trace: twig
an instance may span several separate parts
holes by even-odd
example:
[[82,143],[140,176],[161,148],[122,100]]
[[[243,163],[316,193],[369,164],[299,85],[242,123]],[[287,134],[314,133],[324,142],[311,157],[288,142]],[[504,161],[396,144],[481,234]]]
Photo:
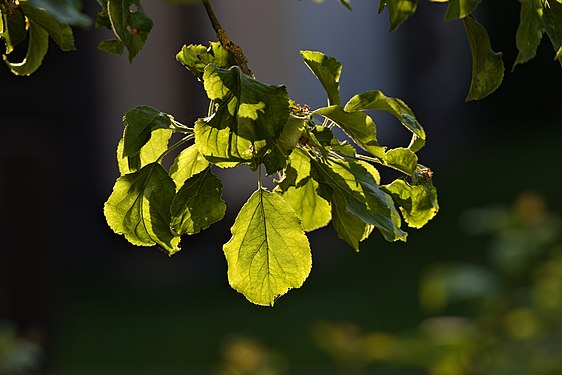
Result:
[[248,63],[244,53],[242,49],[232,41],[226,32],[222,27],[212,7],[210,0],[201,0],[204,6],[209,19],[220,43],[233,57],[236,64],[244,73],[252,77],[254,76],[248,67]]

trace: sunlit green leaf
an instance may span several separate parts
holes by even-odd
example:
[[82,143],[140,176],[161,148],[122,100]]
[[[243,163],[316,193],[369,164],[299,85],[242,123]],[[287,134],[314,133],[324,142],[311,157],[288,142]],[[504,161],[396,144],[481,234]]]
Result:
[[305,152],[299,149],[294,149],[290,155],[289,155],[287,167],[284,173],[283,179],[279,182],[279,189],[282,191],[286,191],[290,187],[294,187],[299,186],[304,179],[310,175],[310,159],[305,153]]
[[516,65],[524,63],[534,58],[544,32],[543,13],[543,8],[541,0],[520,0],[521,4],[520,16],[520,20],[516,35],[516,44],[519,52],[513,66],[514,69]]
[[192,176],[185,181],[179,190],[171,205],[171,227],[177,234],[193,234],[197,233],[223,218],[226,210],[226,205],[221,197],[222,189],[222,182],[211,172],[211,168],[207,167],[202,171]]
[[501,53],[495,53],[492,49],[489,37],[486,29],[471,16],[468,16],[463,19],[472,55],[472,76],[470,89],[466,99],[468,101],[481,99],[487,96],[497,89],[503,80],[504,72],[504,67]]
[[20,6],[28,19],[31,20],[46,31],[49,35],[62,50],[65,51],[75,50],[74,39],[72,30],[68,24],[65,24],[58,21],[52,16],[44,10],[38,9],[33,6],[28,1],[20,0]]
[[329,128],[322,126],[316,126],[311,132],[312,134],[319,143],[327,152],[334,151],[347,156],[352,156],[352,157],[356,155],[356,149],[350,144],[346,141],[340,141],[337,139]]
[[178,189],[183,185],[184,181],[201,172],[207,168],[209,164],[208,162],[199,151],[197,145],[195,144],[183,150],[175,159],[169,171],[170,176],[174,181]]
[[228,278],[231,286],[236,290],[242,293],[250,302],[260,305],[273,305],[277,298],[293,288],[300,288],[310,272],[312,263],[311,253],[308,240],[295,213],[289,204],[279,195],[259,188],[241,209],[231,230],[232,238],[225,244],[223,248],[228,264]]
[[[405,240],[407,234],[400,229],[400,224],[395,223],[396,217],[392,215],[396,210],[387,194],[381,190],[375,178],[361,165],[352,161],[333,162],[326,164],[315,160],[311,167],[311,176],[319,183],[318,194],[334,206],[341,205],[341,201],[345,202],[345,207],[348,212],[356,216],[367,224],[377,226],[387,241]],[[332,210],[333,219],[336,215]]]
[[310,177],[306,177],[303,182],[299,187],[290,187],[283,193],[283,197],[290,205],[294,210],[299,218],[305,231],[312,231],[325,226],[331,221],[331,209],[329,203],[318,195],[317,190],[319,184]]
[[14,46],[24,41],[26,36],[26,23],[24,15],[19,8],[15,8],[9,11],[0,12],[0,38],[3,39],[6,45],[6,54],[10,54],[13,50]]
[[482,0],[449,0],[448,5],[449,3],[445,16],[445,20],[452,20],[456,19],[463,18],[472,13],[481,1]]
[[81,12],[81,2],[78,0],[29,0],[29,3],[36,8],[42,9],[57,19],[57,21],[65,24],[86,27],[90,26],[91,22],[90,18]]
[[157,163],[151,163],[134,173],[125,175],[117,179],[112,193],[104,207],[104,213],[107,221],[112,230],[118,234],[123,234],[128,241],[135,245],[142,246],[158,245],[165,249],[171,255],[179,250],[180,237],[172,233],[169,226],[171,218],[170,207],[175,195],[175,185],[162,166]]
[[385,190],[389,192],[398,204],[404,219],[410,227],[417,228],[421,228],[436,215],[439,208],[436,189],[429,181],[416,185],[408,185],[405,181],[397,179],[390,184],[385,186]]
[[348,211],[347,206],[347,202],[345,198],[342,194],[336,192],[332,196],[330,201],[331,207],[332,224],[339,238],[343,240],[357,252],[360,250],[359,243],[367,238],[371,233],[373,226],[367,224],[355,215]]
[[122,137],[117,148],[117,158],[120,174],[123,175],[134,172],[151,163],[156,162],[161,155],[168,149],[168,143],[173,131],[166,129],[156,129],[151,133],[149,141],[144,144],[140,150],[140,152],[131,156],[124,156],[123,149],[124,142]]
[[328,105],[340,105],[341,101],[339,94],[340,87],[339,83],[342,67],[341,63],[336,60],[335,58],[327,56],[320,52],[312,51],[300,51],[305,63],[318,79],[324,88],[328,96]]
[[130,157],[138,154],[143,146],[147,143],[150,138],[152,132],[157,129],[167,129],[171,128],[171,116],[164,113],[154,108],[147,106],[137,106],[127,112],[123,118],[125,127],[123,137],[124,141],[123,156]]
[[335,123],[359,146],[373,155],[380,158],[384,158],[386,149],[378,144],[376,133],[376,127],[371,117],[362,112],[346,112],[339,106],[335,105],[318,109],[313,113],[324,116]]
[[389,11],[390,16],[391,28],[391,32],[397,29],[400,24],[414,14],[417,8],[417,0],[386,0],[386,5]]
[[395,148],[387,151],[384,160],[384,164],[401,171],[407,174],[412,175],[417,165],[418,159],[417,155],[410,149],[406,148]]
[[550,1],[548,6],[544,7],[543,19],[544,21],[545,30],[550,39],[555,51],[556,55],[556,59],[562,64],[562,3],[555,1]]
[[176,56],[176,59],[181,63],[197,77],[202,80],[205,67],[209,64],[213,64],[220,68],[228,68],[236,64],[235,63],[230,53],[223,48],[219,42],[210,42],[210,46],[206,47],[202,45],[184,45],[181,50]]
[[289,154],[294,147],[295,147],[299,140],[305,127],[307,118],[305,117],[300,117],[290,114],[281,134],[278,139],[278,143],[279,147],[285,154]]
[[128,51],[129,62],[132,62],[133,59],[143,47],[148,36],[152,28],[153,23],[149,16],[144,11],[139,0],[106,0],[107,6],[107,14],[110,20],[113,31],[117,37],[124,45]]
[[277,147],[277,141],[287,121],[289,113],[288,95],[285,86],[267,85],[246,75],[237,67],[233,67],[227,70],[211,65],[205,67],[204,84],[208,97],[219,104],[213,117],[197,121],[194,129],[199,151],[210,161],[221,167],[228,167],[243,163],[249,163],[254,167],[261,162],[262,158]]
[[18,63],[14,63],[9,61],[6,55],[3,56],[4,60],[12,72],[17,75],[24,76],[30,75],[34,72],[41,66],[43,59],[47,52],[48,48],[48,33],[34,22],[29,20],[28,34],[29,33],[28,39],[29,39],[27,52],[24,60]]
[[425,131],[414,115],[412,111],[402,100],[385,96],[381,91],[376,90],[372,90],[361,94],[356,95],[350,99],[343,109],[347,112],[352,112],[366,110],[379,110],[388,112],[397,118],[419,141],[415,143],[416,147],[412,148],[414,144],[414,139],[412,140],[411,147],[414,152],[417,152],[425,142],[426,136]]

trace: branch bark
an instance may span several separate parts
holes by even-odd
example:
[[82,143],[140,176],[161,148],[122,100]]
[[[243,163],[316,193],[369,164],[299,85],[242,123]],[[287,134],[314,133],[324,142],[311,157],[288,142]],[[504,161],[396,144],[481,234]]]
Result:
[[246,74],[252,77],[254,77],[251,71],[248,66],[248,62],[242,49],[236,44],[231,40],[227,33],[223,28],[215,13],[210,0],[202,0],[205,9],[212,26],[216,34],[219,41],[224,48],[232,55],[237,66]]

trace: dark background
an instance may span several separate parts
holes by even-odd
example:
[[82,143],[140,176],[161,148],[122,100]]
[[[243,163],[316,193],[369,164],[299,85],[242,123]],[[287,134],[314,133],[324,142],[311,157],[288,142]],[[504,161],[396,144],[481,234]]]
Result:
[[[200,8],[162,5],[152,14],[156,25],[144,51],[129,67],[125,57],[105,56],[94,47],[102,38],[100,30],[76,30],[77,52],[61,54],[53,43],[42,67],[30,77],[13,77],[5,67],[0,67],[0,321],[14,325],[19,335],[39,343],[42,350],[40,372],[56,374],[181,374],[214,373],[220,366],[225,344],[234,337],[249,337],[280,353],[291,374],[338,373],[334,360],[321,351],[312,336],[318,322],[351,322],[367,330],[405,331],[425,316],[417,302],[417,282],[422,268],[438,260],[482,262],[486,254],[480,240],[469,237],[460,230],[458,217],[469,208],[510,202],[522,192],[531,191],[541,194],[554,212],[562,210],[560,192],[562,73],[546,35],[535,59],[509,72],[516,55],[514,37],[518,20],[518,2],[487,2],[480,6],[479,19],[488,28],[494,49],[503,51],[506,74],[503,85],[489,97],[477,103],[464,103],[470,80],[470,54],[460,21],[443,22],[444,5],[420,3],[418,12],[393,34],[388,34],[388,15],[368,14],[370,21],[381,25],[385,35],[355,35],[329,40],[332,45],[367,45],[383,38],[387,46],[376,59],[390,59],[391,74],[378,70],[382,84],[393,89],[387,95],[400,97],[411,106],[428,134],[428,144],[420,155],[421,162],[434,170],[442,211],[423,230],[410,230],[408,243],[389,244],[374,234],[356,254],[328,228],[310,234],[314,268],[303,288],[289,292],[272,308],[255,307],[228,286],[225,260],[220,247],[230,238],[229,230],[240,207],[256,185],[250,171],[222,171],[228,208],[225,219],[199,235],[182,239],[182,251],[170,258],[154,248],[136,248],[110,231],[101,210],[117,175],[114,150],[122,130],[120,118],[133,105],[148,104],[172,114],[186,124],[206,112],[202,88],[173,57],[182,45],[214,39]],[[290,3],[305,22],[288,28],[300,30],[303,43],[310,44],[306,33],[318,27],[343,29],[364,6],[359,0],[354,13],[330,4]],[[259,47],[234,32],[232,36],[244,47],[248,45],[251,66],[264,80],[284,82],[267,76],[281,67],[259,65],[259,54],[268,54],[267,43]],[[367,88],[346,84],[346,72],[361,77],[353,62],[365,57],[330,53],[343,62],[342,91],[348,97]],[[255,33],[251,23],[261,10],[255,8],[252,15],[225,15],[226,22]],[[333,8],[339,24],[322,24],[322,12]],[[276,63],[308,75],[305,65],[293,68],[293,59]],[[389,130],[388,142],[401,142],[401,134]],[[382,117],[382,135],[391,121]],[[320,96],[322,88],[311,79],[310,83]],[[299,49],[320,48],[293,42]],[[169,9],[162,19],[158,12],[163,8]]]

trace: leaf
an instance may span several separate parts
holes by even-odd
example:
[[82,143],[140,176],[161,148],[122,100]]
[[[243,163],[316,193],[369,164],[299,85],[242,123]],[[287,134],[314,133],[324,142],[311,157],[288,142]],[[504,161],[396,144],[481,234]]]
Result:
[[340,4],[342,5],[349,10],[353,10],[352,9],[349,3],[350,0],[339,0]]
[[475,10],[478,5],[482,0],[449,0],[449,4],[445,16],[445,20],[453,20],[457,19],[464,18]]
[[117,158],[120,174],[123,175],[134,172],[151,163],[156,162],[159,158],[168,148],[168,143],[173,131],[166,129],[156,129],[151,133],[149,141],[142,146],[139,153],[129,157],[123,155],[124,143],[123,137],[120,141],[117,148]]
[[519,64],[525,63],[535,57],[537,49],[540,44],[544,31],[543,14],[543,8],[541,0],[520,0],[521,4],[520,16],[520,20],[516,35],[516,44],[519,52],[513,66],[512,71]]
[[301,117],[290,114],[286,123],[279,137],[277,142],[279,147],[282,152],[286,154],[290,154],[293,149],[297,144],[306,126],[307,117]]
[[30,5],[43,10],[55,18],[58,22],[70,25],[74,25],[84,27],[89,27],[91,23],[91,19],[86,15],[81,12],[81,2],[77,0],[29,0]]
[[339,94],[340,87],[339,83],[342,67],[341,63],[336,60],[335,58],[327,56],[320,52],[310,51],[301,51],[300,53],[303,58],[305,63],[318,79],[324,88],[328,96],[328,105],[340,105],[341,101]]
[[211,42],[209,48],[202,45],[195,45],[183,46],[180,52],[176,55],[176,59],[195,75],[197,78],[202,79],[205,67],[211,63],[220,68],[228,68],[236,64],[228,51],[224,49],[219,42]]
[[124,141],[123,154],[124,157],[129,157],[137,155],[141,149],[149,140],[152,132],[157,129],[169,129],[172,125],[172,120],[171,116],[149,106],[137,106],[127,112],[123,118],[125,124],[123,137]]
[[408,225],[413,228],[421,228],[436,215],[439,209],[437,198],[437,193],[435,188],[430,182],[426,182],[416,185],[408,185],[405,181],[397,179],[390,184],[384,186],[385,190],[390,193],[399,206],[401,212]]
[[358,217],[347,210],[347,203],[345,198],[341,194],[337,193],[332,196],[332,198],[330,202],[331,206],[332,225],[339,237],[347,243],[357,252],[359,252],[359,243],[367,238],[371,233],[373,226],[367,224]]
[[20,0],[20,6],[27,18],[32,21],[45,30],[60,48],[61,50],[66,51],[76,50],[74,43],[74,39],[72,30],[69,25],[58,22],[55,18],[45,11],[34,7],[28,1]]
[[41,66],[43,59],[47,52],[48,48],[48,33],[42,28],[32,21],[29,21],[29,43],[25,58],[21,63],[13,63],[9,61],[6,55],[3,56],[5,62],[13,73],[20,76],[27,76],[33,73]]
[[350,144],[346,141],[341,142],[337,139],[329,128],[322,126],[318,125],[313,128],[311,132],[316,139],[319,144],[323,147],[326,152],[334,151],[347,156],[356,157],[356,149]]
[[180,250],[179,245],[180,237],[172,233],[169,226],[171,218],[170,207],[175,195],[175,188],[174,183],[160,164],[156,163],[151,163],[134,173],[128,174],[117,179],[112,193],[104,206],[104,213],[107,221],[112,230],[118,234],[123,234],[128,241],[135,245],[142,246],[152,246],[157,244],[167,251],[170,255]]
[[562,3],[555,1],[550,1],[548,6],[544,7],[543,19],[544,21],[545,30],[550,39],[553,46],[556,54],[555,58],[562,64]]
[[410,149],[406,148],[397,148],[386,151],[384,160],[384,164],[388,166],[403,172],[409,175],[412,175],[417,166],[418,158],[416,154]]
[[480,24],[471,16],[468,16],[463,19],[472,55],[472,76],[470,89],[465,101],[480,100],[487,96],[497,89],[503,80],[504,71],[504,67],[502,59],[502,53],[497,53],[492,50],[489,37],[485,28]]
[[252,303],[272,306],[278,297],[284,294],[292,288],[300,288],[310,273],[312,261],[309,243],[298,218],[290,205],[279,195],[259,188],[250,198],[240,211],[231,230],[232,238],[225,244],[223,248],[228,264],[228,278],[231,286],[244,295]]
[[376,157],[383,159],[385,156],[385,148],[379,145],[376,136],[376,127],[371,117],[362,112],[346,112],[339,106],[335,105],[315,110],[313,113],[321,115],[331,120],[339,126],[356,144]]
[[0,32],[0,38],[4,39],[6,46],[6,50],[5,55],[10,54],[13,50],[14,46],[24,41],[26,36],[26,21],[23,14],[19,8],[14,8],[9,11],[0,12]]
[[331,209],[329,204],[326,200],[319,196],[316,191],[319,184],[310,177],[306,177],[300,187],[289,187],[282,195],[285,200],[293,209],[301,221],[304,230],[308,232],[318,229],[327,225],[331,219]]
[[289,187],[294,186],[292,187],[300,186],[303,180],[310,175],[310,167],[311,169],[310,159],[302,150],[298,149],[294,149],[292,153],[289,156],[288,161],[288,165],[284,173],[283,178],[278,187],[279,187],[281,191],[286,191]]
[[201,172],[209,166],[208,162],[199,151],[197,145],[193,143],[193,145],[185,149],[177,156],[169,170],[170,177],[174,180],[178,189],[183,185],[184,181]]
[[[426,136],[424,129],[418,121],[412,111],[402,100],[385,96],[381,91],[376,90],[372,90],[361,94],[356,95],[350,99],[343,109],[347,112],[353,112],[365,110],[380,110],[388,112],[398,119],[408,130],[412,132],[415,138],[413,138],[410,147],[416,153],[425,142]],[[417,138],[419,141],[414,143]],[[416,147],[412,148],[415,143]]]
[[107,8],[107,14],[111,23],[112,30],[120,42],[122,42],[128,51],[129,62],[131,62],[138,53],[142,49],[151,30],[153,25],[152,21],[144,11],[139,0],[106,0]]
[[122,55],[124,51],[124,44],[118,40],[104,40],[97,45],[97,48],[102,51],[107,53],[119,55]]
[[226,205],[221,197],[222,189],[222,182],[214,175],[213,175],[209,166],[202,171],[192,176],[185,181],[177,193],[171,205],[171,228],[178,234],[193,234],[197,233],[223,218],[226,211]]
[[386,0],[386,5],[389,11],[390,17],[391,26],[390,30],[391,32],[395,30],[408,18],[415,13],[417,6],[417,0]]
[[246,75],[236,66],[227,70],[219,68],[213,65],[209,65],[205,68],[204,79],[204,86],[209,98],[219,104],[213,116],[196,122],[194,130],[199,150],[207,159],[220,167],[229,167],[242,163],[250,163],[255,169],[266,154],[273,151],[277,146],[277,141],[287,121],[289,113],[288,95],[285,86],[268,85],[258,81]]
[[[319,183],[318,194],[334,206],[341,207],[345,202],[345,209],[350,213],[356,216],[367,224],[376,226],[381,232],[387,241],[405,240],[407,234],[400,229],[400,223],[396,223],[395,208],[389,196],[379,188],[376,178],[372,175],[360,164],[350,161],[336,162],[332,161],[328,164],[314,160],[311,165],[311,176]],[[336,214],[332,210],[332,217],[335,218]]]

